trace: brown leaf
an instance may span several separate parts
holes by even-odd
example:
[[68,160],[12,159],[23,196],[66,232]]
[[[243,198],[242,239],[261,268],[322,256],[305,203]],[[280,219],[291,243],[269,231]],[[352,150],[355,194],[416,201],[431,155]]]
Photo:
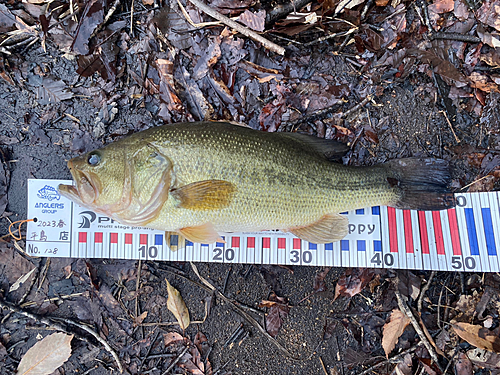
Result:
[[460,83],[467,83],[467,79],[464,74],[459,71],[451,62],[442,58],[438,56],[435,52],[414,49],[410,49],[412,50],[408,50],[408,55],[415,56],[419,58],[424,62],[432,66],[435,72],[445,78],[447,78]]
[[137,325],[142,324],[142,323],[147,316],[148,315],[148,311],[144,311],[143,313],[134,319],[135,321],[133,322]]
[[382,346],[386,354],[387,359],[392,350],[394,349],[399,338],[403,333],[405,329],[409,324],[410,320],[403,312],[398,309],[394,309],[391,314],[389,322],[384,325],[383,329]]
[[491,0],[486,0],[482,5],[476,12],[476,16],[477,20],[494,28],[500,32],[500,1],[496,0],[490,1]]
[[261,10],[256,13],[254,13],[248,10],[246,10],[239,16],[238,20],[249,28],[258,32],[263,32],[265,27],[265,22],[266,12],[263,10]]
[[313,290],[316,292],[320,292],[327,291],[328,289],[324,280],[326,276],[329,272],[331,269],[331,267],[325,267],[325,269],[316,275],[314,281],[313,286]]
[[375,274],[374,270],[370,269],[363,269],[357,268],[355,269],[350,269],[346,270],[344,274],[340,277],[335,289],[335,295],[334,299],[336,299],[340,296],[352,297],[357,294],[361,292],[364,288],[371,280]]
[[399,290],[403,295],[410,296],[415,301],[420,293],[421,282],[422,283],[420,278],[411,272],[406,270],[400,270],[402,271],[397,271],[400,282],[398,285]]
[[484,349],[498,353],[500,353],[500,337],[489,330],[478,325],[474,325],[467,323],[456,323],[451,325],[457,334],[457,335],[470,344],[477,347],[477,348]]
[[22,375],[26,375],[30,374],[35,375],[40,375],[51,374],[65,362],[67,361],[71,354],[71,341],[74,335],[68,335],[64,333],[53,333],[37,343],[28,350],[21,360],[17,370],[17,374]]
[[194,339],[194,343],[203,357],[206,357],[208,354],[210,349],[210,345],[206,336],[206,335],[199,331],[196,335]]
[[493,191],[497,179],[495,176],[491,175],[485,175],[487,176],[480,177],[478,176],[472,184],[467,191],[468,192],[488,192]]
[[78,54],[85,55],[89,53],[89,40],[96,28],[101,24],[104,19],[104,0],[89,0],[85,5],[81,13],[81,15],[72,46],[72,50]]
[[182,362],[178,365],[187,371],[191,374],[196,375],[205,375],[205,366],[201,358],[200,353],[196,347],[197,346],[192,346],[188,351],[182,358]]
[[473,366],[467,355],[465,353],[459,352],[458,357],[455,361],[455,374],[458,375],[473,375],[474,371],[473,370]]
[[490,80],[487,76],[477,72],[472,72],[469,78],[472,81],[470,85],[471,87],[479,89],[485,92],[489,92],[493,91],[496,92],[500,92],[499,85],[498,85]]
[[173,345],[184,344],[186,339],[183,336],[176,332],[169,332],[163,335],[164,339],[164,343],[165,347],[167,347]]
[[263,300],[259,305],[259,307],[268,307],[269,311],[266,317],[266,330],[272,337],[276,337],[282,324],[283,324],[283,320],[289,314],[290,308],[285,298],[279,297],[273,292],[272,292],[268,300]]
[[441,13],[445,13],[449,12],[454,9],[454,0],[439,0],[432,2],[434,3],[428,6],[430,12],[431,11],[439,14]]
[[460,21],[464,21],[466,20],[470,17],[471,13],[465,0],[455,0],[454,10],[454,14]]
[[171,286],[171,284],[166,279],[167,285],[168,298],[167,301],[167,308],[173,313],[177,320],[181,328],[184,330],[189,326],[190,322],[189,312],[186,305],[181,296],[178,290]]
[[403,358],[397,365],[395,369],[391,375],[393,374],[402,375],[413,375],[414,373],[412,370],[413,365],[412,356],[411,354],[406,354]]

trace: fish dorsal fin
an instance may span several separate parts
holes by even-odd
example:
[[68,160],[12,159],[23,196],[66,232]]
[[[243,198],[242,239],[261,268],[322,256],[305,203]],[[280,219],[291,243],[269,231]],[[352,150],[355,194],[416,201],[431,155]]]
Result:
[[209,244],[222,239],[216,231],[211,223],[207,223],[199,226],[181,228],[178,232],[189,241],[199,243],[205,243]]
[[171,191],[172,196],[180,202],[178,207],[181,208],[196,210],[213,210],[226,208],[232,202],[236,188],[232,183],[221,180],[205,180],[203,181],[195,182],[178,188]]
[[348,234],[348,219],[340,214],[329,214],[324,216],[318,221],[307,226],[296,228],[292,228],[287,230],[303,240],[314,243],[319,244],[339,241]]
[[320,138],[305,134],[284,132],[280,132],[278,133],[273,133],[275,136],[288,139],[296,142],[301,145],[304,149],[310,152],[313,152],[327,159],[339,159],[343,156],[349,151],[349,147],[345,144],[332,140]]

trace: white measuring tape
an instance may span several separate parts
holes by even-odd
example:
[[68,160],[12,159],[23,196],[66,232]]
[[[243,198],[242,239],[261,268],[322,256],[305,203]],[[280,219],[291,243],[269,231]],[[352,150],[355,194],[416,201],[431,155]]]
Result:
[[247,233],[220,233],[226,243],[202,244],[188,242],[185,248],[177,249],[178,236],[171,236],[167,244],[164,232],[150,229],[123,225],[86,209],[59,195],[56,188],[60,184],[71,184],[71,180],[28,180],[28,219],[36,218],[36,222],[28,222],[27,235],[27,253],[34,256],[53,257],[126,259],[147,259],[152,260],[296,265],[392,268],[424,270],[498,272],[500,268],[500,197],[497,192],[456,194],[458,204],[456,208],[440,211],[427,211],[401,210],[388,207],[372,207],[345,213],[349,220],[349,234],[339,242],[320,245],[301,240],[289,233],[274,231]]

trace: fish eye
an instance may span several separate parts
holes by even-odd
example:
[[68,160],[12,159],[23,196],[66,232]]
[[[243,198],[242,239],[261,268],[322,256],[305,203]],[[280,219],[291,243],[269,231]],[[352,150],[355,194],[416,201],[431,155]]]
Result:
[[97,152],[93,152],[91,153],[90,153],[87,159],[87,163],[90,165],[95,166],[101,161],[101,157]]

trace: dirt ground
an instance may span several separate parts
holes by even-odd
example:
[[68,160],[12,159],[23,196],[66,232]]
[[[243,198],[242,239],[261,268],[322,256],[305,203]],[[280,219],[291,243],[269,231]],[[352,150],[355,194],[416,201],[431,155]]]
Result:
[[[340,41],[320,42],[309,47],[271,36],[272,40],[288,49],[283,57],[268,51],[255,42],[233,35],[219,26],[193,30],[177,12],[168,22],[153,21],[165,8],[151,10],[143,4],[137,5],[136,30],[129,32],[127,9],[120,9],[107,27],[88,31],[106,52],[109,40],[121,50],[110,55],[80,41],[72,46],[75,58],[67,59],[68,43],[58,34],[36,34],[40,39],[29,47],[13,45],[11,55],[3,54],[0,88],[0,140],[2,167],[0,198],[0,286],[2,305],[0,331],[0,373],[12,375],[30,347],[55,330],[74,333],[69,360],[55,371],[59,374],[118,374],[117,362],[103,344],[80,327],[87,324],[117,354],[126,374],[163,374],[176,358],[180,360],[169,373],[204,374],[360,374],[378,364],[370,373],[439,374],[498,373],[499,361],[480,365],[464,355],[475,348],[452,333],[449,321],[477,323],[477,307],[481,301],[480,321],[492,318],[491,332],[498,327],[498,277],[494,275],[394,271],[330,270],[325,277],[322,268],[208,264],[197,264],[200,274],[230,301],[204,289],[190,264],[112,260],[31,258],[22,252],[24,241],[15,241],[7,234],[10,222],[27,218],[27,178],[71,179],[65,161],[130,133],[166,123],[207,119],[239,121],[264,131],[293,130],[347,142],[352,148],[342,162],[353,165],[369,165],[407,156],[444,158],[450,162],[453,180],[451,186],[456,191],[478,180],[471,191],[498,190],[500,143],[499,91],[445,83],[428,62],[410,57],[402,68],[375,68],[383,55],[372,48],[361,51],[359,39],[338,54]],[[413,286],[425,295],[417,313],[432,337],[443,342],[437,368],[410,324],[387,359],[382,345],[383,327],[397,307],[394,279],[417,311],[417,298],[409,291]],[[240,312],[241,308],[263,328],[268,307],[259,307],[260,301],[272,299],[272,293],[287,299],[280,306],[288,306],[273,340]],[[193,322],[183,333],[166,305],[167,295],[165,278],[182,294]],[[81,56],[92,55],[105,61],[88,75],[81,73]],[[189,341],[197,342],[203,365],[180,354]],[[407,33],[419,34],[409,25],[416,22],[415,9],[406,3]],[[334,299],[334,290],[343,284],[360,291]],[[34,272],[17,290],[9,291],[14,282],[34,268]],[[184,346],[168,339],[173,331],[185,336]],[[298,40],[304,43],[331,31],[326,29]],[[194,338],[201,331],[208,340],[203,346]],[[463,93],[455,96],[441,91],[443,87]],[[154,34],[153,25],[162,30],[167,39]],[[270,5],[253,3],[254,9],[269,9]],[[469,372],[460,367],[460,360],[471,365]],[[192,8],[188,9],[192,17],[204,18]],[[112,61],[114,68],[102,68]],[[406,370],[394,369],[404,363]],[[251,7],[243,1],[242,10]],[[354,18],[352,11],[343,18]],[[67,318],[78,325],[57,318]]]

